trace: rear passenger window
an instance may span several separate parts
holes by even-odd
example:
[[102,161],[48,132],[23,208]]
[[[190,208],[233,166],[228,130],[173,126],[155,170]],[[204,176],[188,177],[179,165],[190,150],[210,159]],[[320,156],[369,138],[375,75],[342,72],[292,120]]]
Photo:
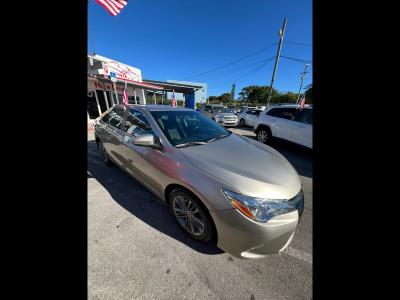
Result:
[[147,119],[143,113],[137,110],[131,109],[128,114],[126,118],[124,129],[125,132],[131,135],[138,135],[151,134],[155,135]]
[[295,121],[307,124],[312,124],[312,110],[310,109],[304,109],[302,110],[297,112]]
[[267,116],[268,115],[272,116],[289,120],[295,120],[296,109],[294,108],[274,108],[267,112]]
[[266,113],[266,115],[278,117],[279,115],[278,109],[275,108],[270,110]]
[[101,119],[103,121],[108,124],[119,129],[122,122],[124,111],[121,107],[116,107]]

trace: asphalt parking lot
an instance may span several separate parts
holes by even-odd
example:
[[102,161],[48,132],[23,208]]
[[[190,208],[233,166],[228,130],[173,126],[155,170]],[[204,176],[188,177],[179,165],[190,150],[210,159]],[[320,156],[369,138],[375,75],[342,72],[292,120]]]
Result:
[[[233,257],[214,246],[196,242],[185,236],[173,219],[166,206],[141,185],[116,166],[109,167],[103,164],[92,135],[89,132],[88,149],[88,278],[89,299],[312,299],[312,162],[311,153],[303,149],[284,143],[275,142],[271,145],[285,156],[297,170],[303,183],[305,198],[304,213],[291,244],[285,253],[274,255],[258,260],[242,260]],[[254,138],[251,128],[239,129],[229,129],[238,134]]]

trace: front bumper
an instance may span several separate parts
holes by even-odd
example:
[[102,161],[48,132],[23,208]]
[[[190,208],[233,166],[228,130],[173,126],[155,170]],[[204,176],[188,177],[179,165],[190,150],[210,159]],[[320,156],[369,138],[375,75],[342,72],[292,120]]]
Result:
[[238,119],[232,120],[227,120],[223,119],[225,120],[218,120],[217,123],[223,126],[237,126],[238,124]]
[[216,225],[218,236],[218,247],[238,258],[253,259],[261,258],[271,254],[275,254],[281,252],[287,248],[293,237],[296,228],[303,212],[304,198],[298,203],[297,210],[284,214],[275,216],[266,223],[254,221],[246,217],[236,209],[231,209],[219,211],[209,211]]

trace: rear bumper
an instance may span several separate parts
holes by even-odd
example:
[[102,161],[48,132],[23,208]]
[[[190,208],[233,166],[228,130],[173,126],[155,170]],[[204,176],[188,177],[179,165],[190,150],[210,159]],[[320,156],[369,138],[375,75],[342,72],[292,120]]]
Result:
[[216,225],[218,236],[218,246],[235,257],[247,259],[255,259],[264,257],[271,254],[275,254],[281,252],[287,248],[293,237],[300,218],[303,211],[303,202],[296,211],[276,216],[271,219],[266,223],[254,221],[246,217],[236,209],[232,209],[219,211],[209,211]]

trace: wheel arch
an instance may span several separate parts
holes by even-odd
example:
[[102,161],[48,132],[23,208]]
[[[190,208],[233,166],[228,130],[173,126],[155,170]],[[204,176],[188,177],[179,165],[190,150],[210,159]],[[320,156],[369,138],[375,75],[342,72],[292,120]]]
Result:
[[259,124],[255,130],[255,133],[258,134],[258,132],[260,129],[264,129],[268,131],[271,137],[272,135],[272,131],[270,126],[266,124],[262,123],[260,124]]
[[199,203],[207,214],[212,222],[212,224],[214,231],[215,237],[215,241],[217,244],[218,240],[218,231],[216,227],[215,222],[212,216],[209,212],[209,210],[204,201],[202,201],[201,197],[198,196],[188,188],[183,185],[176,183],[172,183],[168,185],[167,185],[164,191],[164,197],[167,204],[170,205],[170,201],[169,196],[173,190],[177,189],[181,189],[188,193],[190,196],[198,200]]

